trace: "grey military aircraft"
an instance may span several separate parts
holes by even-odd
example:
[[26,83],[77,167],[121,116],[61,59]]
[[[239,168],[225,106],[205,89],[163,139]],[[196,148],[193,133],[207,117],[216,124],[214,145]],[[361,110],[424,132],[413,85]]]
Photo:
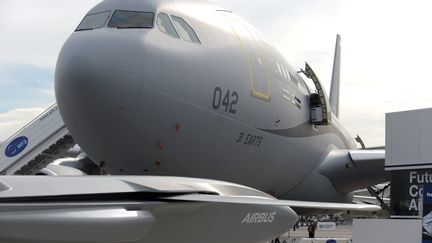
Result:
[[[332,83],[329,98],[308,63],[302,73],[313,81],[315,87],[309,87],[298,72],[267,42],[255,28],[228,10],[204,1],[192,0],[105,0],[90,10],[64,45],[58,59],[55,75],[55,94],[62,118],[75,141],[104,172],[115,176],[35,177],[4,176],[0,177],[0,242],[262,242],[278,235],[290,228],[298,218],[293,209],[361,210],[366,211],[380,210],[379,206],[352,204],[352,191],[389,180],[383,169],[384,151],[357,150],[354,142],[338,120],[339,104],[340,36],[337,37]],[[74,175],[94,174],[94,168],[80,172],[74,169]],[[208,179],[184,178],[197,177]]]
[[339,106],[340,36],[337,37],[332,81],[329,98],[313,70],[307,64],[303,73],[314,82],[315,87],[309,87],[298,72],[290,66],[283,56],[264,39],[258,30],[228,10],[204,1],[180,0],[106,0],[91,9],[64,45],[58,59],[55,75],[55,94],[62,118],[73,137],[84,151],[109,174],[189,176],[222,180],[250,186],[280,198],[324,202],[352,202],[352,191],[388,180],[388,175],[383,171],[384,150],[357,150],[354,140],[338,120]]

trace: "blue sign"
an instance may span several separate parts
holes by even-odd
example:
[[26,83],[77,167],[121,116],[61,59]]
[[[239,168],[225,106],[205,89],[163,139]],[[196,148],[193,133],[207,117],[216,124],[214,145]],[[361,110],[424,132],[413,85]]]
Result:
[[26,147],[28,143],[28,138],[24,136],[20,136],[11,141],[7,146],[5,150],[5,155],[8,157],[13,157],[21,153]]

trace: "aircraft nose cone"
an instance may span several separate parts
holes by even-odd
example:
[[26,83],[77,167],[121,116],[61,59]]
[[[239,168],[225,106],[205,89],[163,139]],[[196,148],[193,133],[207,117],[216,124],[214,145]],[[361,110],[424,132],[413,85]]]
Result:
[[[123,71],[107,69],[99,66],[96,62],[92,61],[92,57],[85,53],[78,53],[67,55],[60,55],[55,77],[55,88],[56,98],[62,118],[73,137],[80,145],[85,150],[97,152],[97,150],[103,148],[106,150],[115,149],[109,147],[111,143],[106,142],[114,139],[126,139],[129,135],[127,129],[119,129],[118,127],[129,123],[130,119],[130,107],[139,94],[140,81],[141,79],[139,75]],[[94,143],[95,139],[101,142],[97,145],[101,148],[94,148]]]
[[55,85],[56,99],[60,106],[68,111],[76,109],[82,109],[91,111],[93,116],[97,110],[105,108],[125,110],[128,106],[138,94],[140,83],[140,79],[139,75],[123,71],[107,69],[96,65],[83,55],[77,55],[70,59],[67,67],[56,70]]

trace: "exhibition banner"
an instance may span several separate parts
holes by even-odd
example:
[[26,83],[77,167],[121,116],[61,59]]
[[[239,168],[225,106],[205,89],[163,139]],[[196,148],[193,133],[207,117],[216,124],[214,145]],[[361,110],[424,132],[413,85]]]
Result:
[[422,218],[421,202],[421,198],[423,194],[423,185],[425,184],[432,183],[432,170],[406,170],[402,171],[392,171],[391,174],[391,215],[395,218]]
[[423,197],[423,213],[422,232],[422,243],[432,243],[432,184],[428,183],[429,184],[424,184]]

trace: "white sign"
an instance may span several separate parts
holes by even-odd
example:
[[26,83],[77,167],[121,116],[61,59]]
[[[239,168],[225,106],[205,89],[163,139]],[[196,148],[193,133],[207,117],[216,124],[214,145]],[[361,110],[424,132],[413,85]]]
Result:
[[317,229],[318,230],[336,230],[336,223],[334,222],[318,222]]

